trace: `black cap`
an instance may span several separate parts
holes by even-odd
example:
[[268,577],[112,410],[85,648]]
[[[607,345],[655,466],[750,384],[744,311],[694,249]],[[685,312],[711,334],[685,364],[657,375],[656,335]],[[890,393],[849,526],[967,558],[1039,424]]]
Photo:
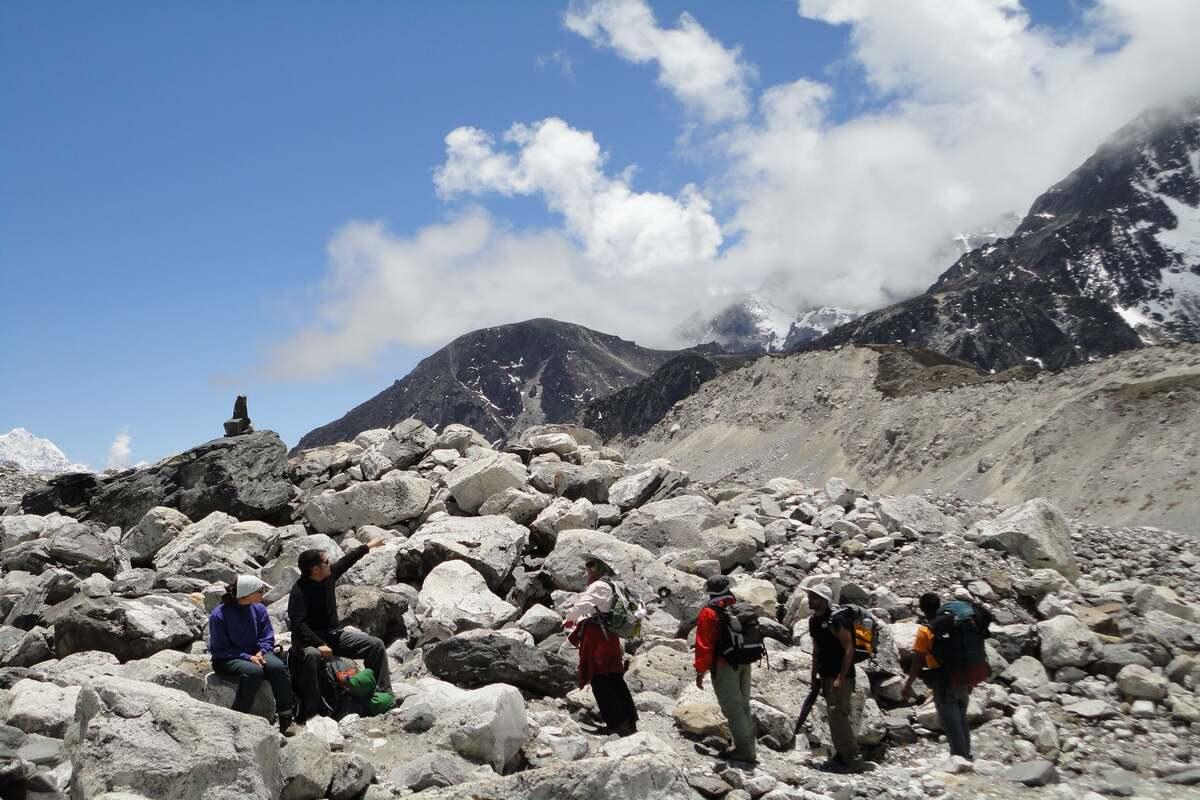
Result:
[[730,593],[730,582],[728,577],[724,575],[715,575],[708,578],[705,585],[707,593],[711,596],[723,595]]

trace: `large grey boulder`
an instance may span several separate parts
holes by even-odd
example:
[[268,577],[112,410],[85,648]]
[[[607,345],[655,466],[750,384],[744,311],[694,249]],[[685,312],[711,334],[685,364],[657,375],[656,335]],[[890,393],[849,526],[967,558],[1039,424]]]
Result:
[[543,553],[551,550],[559,532],[563,530],[597,528],[598,515],[592,502],[584,498],[572,501],[564,497],[556,499],[540,513],[530,526],[532,543]]
[[239,523],[237,519],[222,512],[215,512],[186,527],[171,541],[158,550],[154,558],[154,567],[158,572],[196,578],[211,582],[230,583],[240,574],[257,572],[257,568],[275,556],[279,550],[279,537],[275,528],[261,521]]
[[520,488],[526,484],[528,477],[526,468],[517,455],[506,453],[489,453],[459,466],[445,476],[445,483],[451,495],[459,507],[468,513],[476,513],[484,502],[492,496],[510,488]]
[[701,797],[690,785],[678,759],[664,754],[652,754],[626,757],[590,758],[555,765],[507,777],[466,783],[451,787],[427,790],[421,796],[430,800],[543,800],[547,798],[558,800],[592,800],[599,797],[608,800],[697,800]]
[[159,506],[175,508],[191,519],[201,519],[214,511],[223,511],[243,520],[262,520],[274,523],[286,522],[290,486],[287,477],[286,449],[275,432],[259,431],[249,434],[215,439],[146,468],[134,470],[101,482],[88,499],[87,507],[81,517],[126,529],[134,527],[150,509]]
[[331,800],[356,800],[362,796],[364,791],[372,782],[375,776],[374,766],[364,757],[355,753],[334,753],[331,757],[333,775],[329,785],[327,797]]
[[432,484],[423,478],[405,473],[394,473],[395,479],[389,475],[387,480],[357,483],[341,491],[321,493],[306,502],[303,511],[305,518],[317,533],[339,533],[366,525],[386,527],[420,516],[428,503],[432,490]]
[[78,686],[62,687],[55,684],[25,678],[17,682],[11,689],[10,702],[4,722],[29,734],[38,734],[61,739],[74,715],[75,703],[80,691]]
[[327,473],[338,472],[348,467],[360,458],[364,448],[356,443],[341,442],[333,444],[301,451],[288,460],[288,474],[293,482],[299,484],[309,478],[315,478]]
[[161,650],[179,648],[199,639],[206,623],[205,613],[189,597],[182,595],[161,594],[135,598],[105,597],[79,599],[63,610],[53,623],[56,653],[59,658],[83,651],[98,650],[110,652],[123,662],[134,659],[145,658]]
[[891,532],[897,532],[903,527],[909,527],[921,534],[940,534],[958,531],[958,526],[948,518],[929,501],[919,496],[908,495],[904,496],[887,496],[879,498],[875,503],[876,515]]
[[564,696],[576,688],[575,664],[554,652],[547,652],[496,631],[474,630],[457,635],[426,649],[423,662],[432,674],[457,685],[475,687],[496,683],[511,684],[535,694],[549,696]]
[[549,505],[552,499],[550,496],[530,487],[509,488],[491,496],[479,507],[478,512],[481,516],[502,515],[521,525],[528,525]]
[[441,563],[450,560],[460,560],[472,565],[485,579],[494,591],[508,578],[519,561],[528,541],[529,534],[527,529],[504,516],[474,517],[443,517],[429,521],[420,527],[401,550],[398,558],[399,574],[402,579],[418,578]]
[[686,475],[672,469],[670,463],[664,459],[655,459],[649,462],[628,469],[627,474],[609,485],[607,501],[625,510],[640,506],[648,501],[654,494],[673,474],[682,483],[686,483]]
[[619,540],[640,546],[655,554],[693,550],[704,550],[707,542],[701,531],[725,524],[728,519],[728,512],[721,510],[707,498],[694,495],[685,495],[679,497],[649,503],[630,513],[619,526],[613,529],[612,535]]
[[1097,635],[1076,618],[1068,615],[1062,615],[1037,623],[1037,630],[1041,644],[1041,661],[1047,668],[1054,669],[1071,666],[1076,667],[1085,667],[1096,658],[1100,650],[1100,641]]
[[321,738],[305,729],[289,740],[282,752],[281,766],[284,787],[279,800],[320,800],[324,798],[333,776],[333,764],[329,745]]
[[407,635],[403,617],[409,606],[408,598],[399,592],[375,586],[342,585],[340,581],[335,590],[341,624],[355,627],[369,635],[375,636],[388,643]]
[[437,566],[426,576],[419,595],[416,613],[427,633],[435,629],[451,634],[476,628],[493,628],[517,617],[519,610],[491,592],[484,578],[468,563],[461,561],[447,561]]
[[10,516],[0,516],[0,549],[7,549],[27,541],[31,541],[41,537],[46,526],[45,517],[34,514],[18,514]]
[[399,423],[391,429],[387,437],[369,447],[361,454],[360,463],[364,479],[375,480],[383,474],[393,469],[405,470],[421,461],[432,448],[437,437],[435,433],[419,420],[411,417]]
[[391,770],[388,777],[390,782],[403,789],[409,789],[415,792],[421,792],[427,789],[439,787],[448,787],[467,782],[478,767],[452,752],[432,751],[400,764]]
[[505,684],[494,684],[471,690],[465,690],[438,679],[424,678],[415,683],[416,693],[405,699],[404,703],[426,703],[435,717],[434,727],[423,735],[438,747],[449,749],[472,761],[489,765],[499,774],[514,761],[530,734],[524,699],[516,687]]
[[707,600],[703,579],[672,568],[658,561],[652,553],[640,546],[622,541],[612,535],[597,531],[561,531],[553,550],[543,563],[543,569],[555,588],[577,592],[587,588],[583,557],[590,552],[598,555],[617,570],[619,576],[646,602],[655,603],[674,618],[689,626]]
[[73,800],[80,800],[119,789],[151,797],[178,800],[223,800],[234,797],[258,800],[277,800],[283,788],[278,735],[265,720],[194,700],[182,692],[123,678],[99,677],[81,691],[65,742],[74,772],[71,790]]
[[149,565],[158,551],[182,533],[191,523],[188,517],[178,510],[162,506],[157,506],[148,510],[135,526],[123,532],[120,544],[126,549],[133,564],[137,566]]
[[994,519],[981,525],[979,546],[1003,551],[1017,556],[1032,568],[1054,569],[1071,580],[1076,580],[1080,574],[1071,543],[1071,527],[1061,512],[1046,499],[1036,498],[1021,505],[1010,508]]
[[124,555],[119,546],[120,530],[93,523],[71,523],[60,528],[45,538],[47,556],[53,561],[72,569],[82,575],[99,573],[111,578],[122,568]]

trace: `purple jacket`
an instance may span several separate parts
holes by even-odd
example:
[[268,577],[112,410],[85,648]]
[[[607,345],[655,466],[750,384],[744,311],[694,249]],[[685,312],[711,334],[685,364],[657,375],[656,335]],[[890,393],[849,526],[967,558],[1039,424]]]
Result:
[[214,661],[249,660],[251,655],[270,652],[274,646],[274,632],[266,606],[260,603],[247,605],[221,603],[211,613],[209,619],[210,653]]

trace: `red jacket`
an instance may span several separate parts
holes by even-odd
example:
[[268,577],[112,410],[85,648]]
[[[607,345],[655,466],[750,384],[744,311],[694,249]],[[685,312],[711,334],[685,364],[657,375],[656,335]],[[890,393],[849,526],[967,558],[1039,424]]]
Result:
[[[717,664],[726,664],[725,660],[715,654],[720,632],[720,618],[717,611],[708,604],[699,613],[697,620],[695,643],[695,654],[694,665],[698,674],[710,671],[714,665],[714,659]],[[736,599],[730,595],[716,600],[715,604],[722,607],[726,607],[735,603]]]
[[580,688],[589,684],[592,678],[598,675],[624,673],[624,651],[621,638],[593,620],[585,620],[576,627],[568,637],[568,641],[579,649],[579,662],[577,676],[577,681]]

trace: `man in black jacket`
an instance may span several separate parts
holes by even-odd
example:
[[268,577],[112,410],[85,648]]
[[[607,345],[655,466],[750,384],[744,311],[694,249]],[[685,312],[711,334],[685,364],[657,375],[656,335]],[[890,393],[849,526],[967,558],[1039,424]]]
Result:
[[336,580],[369,551],[383,544],[382,538],[355,547],[335,563],[331,564],[325,551],[317,549],[306,550],[299,555],[298,564],[301,575],[291,590],[288,607],[289,624],[293,635],[293,648],[304,647],[298,688],[305,716],[315,716],[323,707],[320,699],[319,676],[321,660],[337,655],[364,659],[366,667],[374,672],[378,687],[383,691],[390,691],[390,679],[386,649],[381,639],[358,632],[346,630],[340,626],[335,593]]

